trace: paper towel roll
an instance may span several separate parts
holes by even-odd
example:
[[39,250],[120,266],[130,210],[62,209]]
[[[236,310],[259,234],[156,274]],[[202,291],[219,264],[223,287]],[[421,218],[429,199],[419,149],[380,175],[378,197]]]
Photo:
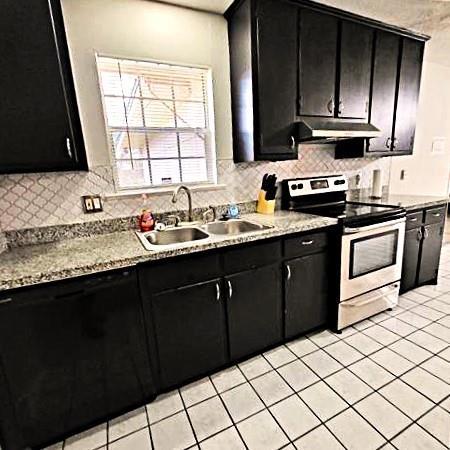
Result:
[[380,169],[376,169],[374,170],[373,170],[372,191],[372,197],[378,199],[382,198],[382,176],[381,171]]

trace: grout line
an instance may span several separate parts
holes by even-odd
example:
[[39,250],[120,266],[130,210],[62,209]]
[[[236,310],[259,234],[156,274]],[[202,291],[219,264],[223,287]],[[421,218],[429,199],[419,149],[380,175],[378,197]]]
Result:
[[[293,444],[293,442],[290,438],[289,436],[281,425],[276,418],[270,409],[270,407],[275,406],[273,405],[277,404],[290,397],[291,395],[288,396],[283,398],[269,406],[267,405],[266,404],[251,382],[248,379],[245,374],[239,366],[237,366],[240,371],[244,377],[248,382],[251,388],[258,397],[264,406],[267,411],[272,417],[276,423],[285,435],[288,440],[289,443]],[[264,409],[263,410],[248,417],[239,422],[240,423],[257,414],[261,413]],[[265,358],[262,353],[261,355],[265,360]],[[267,372],[266,374],[272,372]],[[255,377],[252,381],[256,379]],[[270,366],[270,361],[269,364]]]
[[[195,440],[195,443],[198,447],[199,443],[199,442],[194,428],[184,400],[181,394],[181,390],[179,389],[177,389],[178,395],[180,396],[182,404],[184,409],[183,411],[187,417],[188,420]],[[209,399],[205,399],[205,401],[207,400]],[[193,406],[195,405],[190,405]]]
[[[237,428],[236,423],[233,418],[225,402],[221,396],[210,375],[209,377],[208,377],[217,395],[228,415],[232,423],[234,428],[237,432],[242,442],[247,450],[248,450],[248,447],[243,438],[239,429]],[[245,383],[241,383],[228,390],[230,390],[241,385]],[[208,439],[212,436],[205,438]],[[223,429],[221,432],[224,431]]]

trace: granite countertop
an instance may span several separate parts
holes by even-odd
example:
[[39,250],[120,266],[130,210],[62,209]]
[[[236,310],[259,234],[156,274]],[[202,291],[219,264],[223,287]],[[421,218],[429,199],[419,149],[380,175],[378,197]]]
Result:
[[404,208],[407,210],[412,210],[448,203],[449,199],[443,196],[427,196],[417,195],[395,194],[386,193],[381,199],[375,199],[365,194],[352,198],[353,201],[358,201],[372,203],[389,206],[399,206]]
[[176,248],[151,251],[145,249],[133,230],[93,236],[71,239],[49,243],[15,248],[0,254],[0,291],[79,276],[114,269],[132,266],[138,263],[149,261],[216,248],[321,228],[337,224],[337,220],[313,215],[284,211],[277,211],[274,216],[265,216],[254,213],[243,216],[244,219],[273,227],[264,230],[233,236],[212,236],[206,240],[185,244]]

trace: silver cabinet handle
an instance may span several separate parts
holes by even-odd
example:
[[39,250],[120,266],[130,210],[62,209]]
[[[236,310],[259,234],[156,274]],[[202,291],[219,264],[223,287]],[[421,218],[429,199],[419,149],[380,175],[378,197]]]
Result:
[[340,114],[342,114],[344,110],[344,103],[343,101],[339,101],[339,105],[338,112]]
[[334,107],[335,106],[334,103],[334,99],[332,96],[327,104],[327,111],[328,109],[329,113],[333,113]]
[[293,150],[295,149],[295,139],[292,135],[290,138],[291,144],[290,148]]
[[396,143],[398,139],[395,137],[394,136],[393,143],[393,149],[396,149],[397,146]]
[[417,240],[420,241],[422,240],[423,234],[421,229],[419,229],[418,232],[417,236]]
[[425,228],[424,231],[424,239],[427,239],[429,236],[429,232],[427,228]]
[[433,216],[435,217],[439,217],[442,215],[439,213],[433,213]]
[[411,218],[407,220],[410,222],[417,222],[418,220],[418,218],[414,217],[416,218]]
[[314,240],[311,240],[307,241],[303,241],[302,240],[301,245],[306,246],[312,245],[314,242]]
[[216,283],[216,300],[219,301],[220,301],[220,288],[219,283]]
[[69,137],[67,137],[66,140],[66,144],[67,152],[71,160],[73,157],[71,146],[71,142]]
[[228,289],[229,299],[231,299],[233,294],[233,290],[231,282],[229,280],[227,281],[228,285]]
[[289,265],[286,265],[286,271],[287,271],[286,275],[286,279],[288,282],[291,278],[291,269]]
[[391,137],[388,137],[386,141],[385,145],[389,150],[391,146]]
[[12,298],[7,298],[3,299],[0,299],[0,304],[4,304],[12,302]]

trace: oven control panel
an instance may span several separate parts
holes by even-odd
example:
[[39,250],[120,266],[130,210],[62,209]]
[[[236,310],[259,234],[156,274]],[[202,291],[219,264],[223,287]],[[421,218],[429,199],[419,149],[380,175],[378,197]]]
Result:
[[290,197],[297,197],[319,193],[335,192],[348,190],[348,181],[346,177],[342,175],[332,176],[306,178],[300,178],[287,180]]

